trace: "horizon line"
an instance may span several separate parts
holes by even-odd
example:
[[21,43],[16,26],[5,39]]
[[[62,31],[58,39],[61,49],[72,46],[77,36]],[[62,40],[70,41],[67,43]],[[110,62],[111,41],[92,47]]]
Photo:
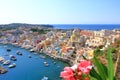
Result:
[[102,23],[104,24],[100,23],[96,23],[98,24],[94,23],[83,23],[85,24],[81,23],[53,23],[55,24],[49,23],[7,23],[1,24],[0,22],[0,25],[4,25],[15,24],[28,24],[41,25],[120,25],[120,23],[111,23],[113,24],[109,23]]

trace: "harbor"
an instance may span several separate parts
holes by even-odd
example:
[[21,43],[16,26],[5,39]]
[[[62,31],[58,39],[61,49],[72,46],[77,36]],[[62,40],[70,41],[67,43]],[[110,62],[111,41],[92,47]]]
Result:
[[[0,67],[0,71],[2,68],[2,70],[6,70],[8,71],[3,74],[0,74],[0,80],[41,80],[45,76],[49,77],[47,78],[51,80],[57,79],[55,80],[61,80],[61,78],[59,76],[60,70],[61,72],[66,65],[67,67],[67,64],[58,60],[56,60],[48,56],[41,54],[36,54],[33,52],[28,51],[30,50],[22,49],[23,48],[13,46],[8,44],[9,45],[6,45],[0,44],[0,52],[1,50],[0,54],[4,59],[9,60],[10,60],[11,64],[9,65],[4,65],[0,63],[0,64],[2,67],[1,69]],[[15,61],[10,59],[10,55],[14,55],[15,56],[17,60]],[[8,52],[6,49],[6,47],[10,47],[11,49],[12,50]],[[22,54],[23,55],[18,55],[16,52],[19,50]],[[10,65],[14,64],[15,62],[15,67],[11,68],[10,68],[11,66]],[[28,54],[29,56],[30,54],[31,58],[29,58]],[[50,74],[54,74],[55,75],[50,75]],[[14,73],[14,77],[13,75]]]

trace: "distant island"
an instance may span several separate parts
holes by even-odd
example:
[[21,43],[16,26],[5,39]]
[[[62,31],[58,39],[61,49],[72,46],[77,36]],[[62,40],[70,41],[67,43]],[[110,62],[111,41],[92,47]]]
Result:
[[2,24],[0,25],[0,29],[4,29],[2,28],[7,29],[14,29],[20,27],[35,27],[48,28],[53,28],[53,26],[52,25],[44,24],[32,24],[20,23],[12,23],[10,24]]

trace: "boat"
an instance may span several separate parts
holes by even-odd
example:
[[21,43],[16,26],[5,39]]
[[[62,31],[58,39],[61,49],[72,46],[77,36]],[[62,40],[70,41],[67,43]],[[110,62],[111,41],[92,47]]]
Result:
[[16,54],[18,55],[22,55],[22,52],[18,51],[17,52]]
[[3,68],[5,67],[0,66],[0,74],[3,74],[7,72],[7,69]]
[[46,66],[48,66],[50,65],[46,62],[44,62],[45,67]]
[[14,55],[10,55],[10,59],[14,61],[18,60],[17,59]]
[[5,58],[0,56],[0,63],[4,63],[5,62]]
[[48,80],[48,77],[44,76],[41,80]]
[[55,64],[56,64],[56,62],[52,62]]
[[11,51],[11,49],[9,48],[7,48],[7,51]]
[[11,63],[10,60],[6,60],[4,63],[3,61],[3,65],[9,65]]
[[12,68],[16,67],[16,63],[14,63],[12,64],[7,67]]
[[30,49],[30,52],[35,52],[35,50],[34,49]]
[[40,55],[40,57],[44,59],[45,57],[46,59],[46,56]]
[[11,51],[11,49],[9,48],[7,48],[7,51]]

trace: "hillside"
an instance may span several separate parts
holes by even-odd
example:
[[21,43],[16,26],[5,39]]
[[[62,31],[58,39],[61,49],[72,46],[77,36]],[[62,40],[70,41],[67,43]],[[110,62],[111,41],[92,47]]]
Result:
[[0,25],[0,29],[4,29],[2,28],[6,29],[4,28],[8,29],[12,29],[20,27],[35,27],[48,28],[53,28],[53,26],[52,25],[48,25],[38,24],[32,24],[20,23],[13,23],[9,24],[4,24]]

